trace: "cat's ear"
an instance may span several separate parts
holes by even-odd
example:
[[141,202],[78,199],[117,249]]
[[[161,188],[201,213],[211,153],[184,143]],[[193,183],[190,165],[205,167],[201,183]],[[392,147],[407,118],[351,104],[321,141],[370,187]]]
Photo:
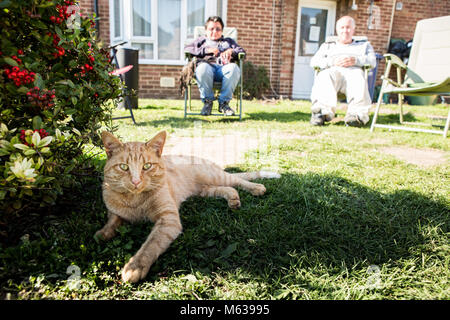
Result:
[[114,150],[122,146],[122,142],[109,132],[105,131],[104,130],[101,134],[102,139],[108,158],[111,158],[112,154],[113,154]]
[[156,151],[158,157],[161,157],[167,134],[166,135],[166,131],[161,131],[154,137],[149,141],[146,144],[146,146],[151,148]]

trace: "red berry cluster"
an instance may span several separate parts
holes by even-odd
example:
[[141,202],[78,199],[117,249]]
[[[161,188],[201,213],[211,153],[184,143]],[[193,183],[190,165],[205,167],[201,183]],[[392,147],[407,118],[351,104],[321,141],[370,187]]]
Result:
[[20,70],[20,68],[15,66],[11,68],[5,68],[4,72],[6,75],[8,79],[12,80],[17,87],[18,87],[24,84],[29,84],[35,81],[35,74],[34,72],[30,72],[26,69]]
[[54,16],[51,16],[50,19],[53,23],[60,24],[72,15],[76,13],[76,11],[74,10],[70,10],[72,11],[68,12],[68,7],[75,4],[74,3],[73,1],[64,1],[65,5],[56,4],[56,8],[58,12],[58,17]]
[[31,136],[35,133],[33,132],[38,132],[41,138],[42,139],[48,136],[50,134],[43,129],[37,130],[37,129],[35,130],[21,130],[21,133],[20,138],[23,143],[24,144],[30,147],[34,147],[34,144],[30,142],[28,142],[26,138],[29,136]]
[[37,86],[28,91],[26,94],[28,98],[28,100],[33,106],[37,106],[44,109],[48,109],[54,106],[55,105],[53,100],[55,97],[55,89],[51,90],[43,90],[41,93],[40,90]]
[[53,40],[52,42],[54,46],[57,50],[57,52],[53,52],[52,54],[54,58],[58,58],[59,56],[63,56],[65,53],[65,49],[59,46],[58,45],[58,44],[60,40],[59,36],[57,34],[53,34],[49,32],[47,34],[48,36],[53,38]]
[[80,73],[75,73],[74,75],[78,80],[81,76],[82,77],[86,76],[87,72],[88,72],[94,69],[93,66],[90,65],[86,63],[80,67],[79,68],[81,69]]
[[[11,58],[16,61],[19,65],[22,64],[22,60],[15,55],[12,55]],[[23,50],[22,53],[23,55]],[[18,53],[20,54],[19,51]]]

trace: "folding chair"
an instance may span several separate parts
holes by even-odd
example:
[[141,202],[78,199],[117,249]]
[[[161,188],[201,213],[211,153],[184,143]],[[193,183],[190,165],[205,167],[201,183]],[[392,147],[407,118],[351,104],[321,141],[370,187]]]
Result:
[[[130,65],[120,68],[117,58],[116,53],[117,55],[117,47],[126,43],[127,42],[122,42],[112,46],[108,47],[112,50],[112,56],[110,57],[110,61],[114,61],[115,66],[116,65],[117,69],[110,73],[110,74],[118,76],[123,84],[124,83],[124,79],[122,75],[124,74],[133,68],[133,67],[134,66]],[[125,95],[124,100],[125,107],[130,111],[130,115],[128,116],[115,117],[111,119],[113,120],[131,118],[134,124],[137,124],[134,117],[132,109],[132,105],[130,99],[128,95]]]
[[[238,90],[238,98],[236,104],[236,111],[235,116],[226,116],[231,117],[239,116],[239,120],[242,120],[242,108],[243,86],[243,61],[245,58],[245,53],[239,53],[237,62],[239,66],[241,74],[239,82],[235,90],[235,94]],[[185,93],[184,118],[185,118],[189,115],[201,115],[200,111],[196,112],[192,111],[191,96],[191,89],[192,85],[197,85],[197,82],[194,76],[188,84]],[[223,31],[223,36],[231,38],[237,42],[237,29],[230,27],[225,27]],[[205,34],[205,30],[204,26],[196,26],[194,29],[194,40],[201,36]],[[220,91],[221,87],[221,82],[214,82],[214,88],[216,97]],[[189,63],[193,59],[197,58],[187,52],[185,52],[185,57]],[[213,113],[210,115],[221,116],[225,116],[225,114],[219,113]]]
[[[431,124],[403,122],[403,96],[435,96],[439,95],[446,96],[450,95],[450,16],[445,16],[436,18],[420,20],[416,26],[411,52],[407,67],[397,56],[390,54],[385,54],[386,64],[382,85],[376,108],[371,125],[371,132],[376,127],[400,130],[441,134],[446,138],[450,123],[450,107],[446,123],[443,130],[434,130],[405,126],[409,124],[418,125],[429,125]],[[398,103],[400,107],[399,122],[404,126],[397,126],[382,124],[378,124],[377,120],[383,96],[386,93],[391,93],[398,94]],[[392,66],[396,67],[397,81],[390,79],[389,75]],[[404,82],[402,82],[402,71],[406,71]]]

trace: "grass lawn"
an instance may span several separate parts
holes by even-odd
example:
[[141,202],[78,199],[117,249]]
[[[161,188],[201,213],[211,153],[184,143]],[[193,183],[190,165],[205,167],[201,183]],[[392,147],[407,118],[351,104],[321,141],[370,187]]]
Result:
[[[450,299],[450,246],[449,242],[450,222],[449,163],[450,139],[438,135],[377,129],[371,134],[368,125],[363,128],[346,127],[340,119],[346,114],[344,110],[338,110],[338,120],[323,127],[309,126],[310,103],[305,101],[244,101],[244,115],[242,121],[213,117],[191,117],[183,120],[183,100],[140,100],[140,108],[134,112],[138,125],[133,125],[130,119],[117,120],[118,134],[125,141],[145,141],[161,130],[167,130],[172,143],[190,137],[216,137],[228,152],[232,148],[222,136],[238,136],[242,145],[257,140],[239,159],[238,163],[229,164],[227,171],[277,170],[283,176],[277,180],[262,180],[268,191],[263,197],[255,197],[239,189],[242,205],[239,210],[230,210],[223,199],[192,197],[182,205],[180,211],[184,231],[152,267],[146,279],[135,285],[121,283],[121,268],[143,243],[152,225],[148,223],[122,226],[119,235],[108,243],[97,243],[92,236],[106,222],[106,210],[101,198],[101,173],[94,175],[90,181],[67,195],[53,208],[49,208],[43,216],[30,216],[19,226],[9,230],[10,240],[1,244],[0,259],[1,298],[22,299],[353,299]],[[425,107],[407,107],[406,121],[428,119],[427,115],[446,117],[448,109],[440,105]],[[432,165],[411,162],[415,156],[406,154],[411,150],[440,155],[440,161]],[[394,106],[388,104],[380,116],[380,123],[394,123],[398,117],[392,113]],[[88,149],[100,169],[106,157],[101,149]],[[392,149],[400,150],[404,160],[385,151]],[[117,111],[115,115],[126,115],[127,111]]]

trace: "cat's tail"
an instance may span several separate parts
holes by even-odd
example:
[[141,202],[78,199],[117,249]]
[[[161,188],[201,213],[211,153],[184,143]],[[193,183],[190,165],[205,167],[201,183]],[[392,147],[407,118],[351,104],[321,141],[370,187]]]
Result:
[[254,172],[249,172],[233,173],[232,175],[248,181],[261,178],[274,178],[278,179],[282,176],[278,173],[276,172],[264,171],[258,171]]

